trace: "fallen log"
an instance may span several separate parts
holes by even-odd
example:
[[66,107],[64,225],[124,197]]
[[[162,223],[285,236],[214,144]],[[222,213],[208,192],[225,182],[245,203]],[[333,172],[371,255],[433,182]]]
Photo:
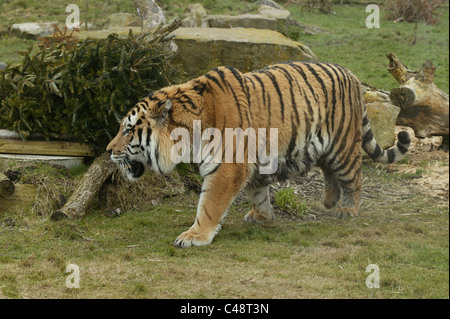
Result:
[[2,173],[0,173],[0,197],[5,198],[9,197],[13,194],[15,190],[15,186],[13,182],[9,179]]
[[396,124],[413,128],[416,137],[421,138],[436,136],[443,136],[443,147],[448,149],[449,123],[449,96],[437,87],[434,83],[434,74],[437,67],[427,60],[419,71],[413,71],[408,69],[393,53],[388,53],[387,57],[390,61],[389,66],[386,68],[401,86],[392,90],[389,95],[393,104],[399,106],[401,110],[398,116]]
[[74,218],[74,219],[83,217],[84,215],[96,198],[101,187],[107,178],[113,174],[117,169],[116,165],[112,162],[108,153],[104,153],[96,158],[78,184],[76,188],[63,207],[51,215],[51,220],[59,220],[65,218]]

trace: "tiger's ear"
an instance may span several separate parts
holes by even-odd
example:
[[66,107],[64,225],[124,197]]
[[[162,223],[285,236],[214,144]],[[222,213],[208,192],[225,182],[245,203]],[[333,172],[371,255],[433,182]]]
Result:
[[169,99],[167,99],[162,105],[160,108],[160,114],[158,117],[158,124],[162,125],[167,118],[168,118],[169,112],[172,108],[173,105],[171,100]]

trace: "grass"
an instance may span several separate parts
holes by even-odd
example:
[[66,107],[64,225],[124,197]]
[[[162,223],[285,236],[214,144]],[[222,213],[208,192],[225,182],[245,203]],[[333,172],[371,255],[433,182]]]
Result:
[[31,40],[21,39],[16,37],[4,36],[2,37],[0,34],[0,61],[10,64],[15,61],[17,61],[22,56],[17,52],[26,50],[35,42]]
[[[393,178],[387,178],[387,171],[366,175],[366,184],[377,183],[381,191],[364,198],[360,217],[339,220],[322,208],[316,220],[302,220],[282,217],[278,214],[275,222],[266,224],[245,224],[242,219],[248,209],[248,204],[237,203],[232,206],[220,232],[210,246],[190,249],[175,249],[172,244],[177,235],[188,228],[194,220],[198,195],[192,192],[180,197],[166,199],[147,211],[130,212],[114,218],[108,218],[100,211],[93,211],[80,221],[65,220],[57,222],[25,212],[11,212],[0,217],[0,292],[7,298],[275,298],[448,298],[448,251],[448,203],[421,195],[419,190],[410,190],[408,201],[398,201],[396,191],[410,180],[398,174]],[[374,263],[380,267],[380,289],[369,289],[365,286],[366,266]],[[80,267],[80,289],[66,289],[66,266],[74,263]],[[7,229],[6,223],[13,219],[13,227]],[[284,194],[291,194],[288,187]]]
[[298,194],[295,194],[295,191],[293,187],[288,187],[277,191],[275,195],[275,204],[283,211],[288,213],[292,216],[299,216],[304,215],[308,211],[308,207],[305,200],[299,198]]

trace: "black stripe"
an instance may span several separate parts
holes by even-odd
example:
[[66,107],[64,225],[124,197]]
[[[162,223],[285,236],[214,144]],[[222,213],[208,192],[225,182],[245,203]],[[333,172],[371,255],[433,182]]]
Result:
[[[342,107],[346,106],[345,105],[345,93],[344,89],[343,84],[341,81],[341,78],[332,64],[326,64],[328,68],[329,67],[336,77],[337,82],[339,86],[339,91],[341,98]],[[334,122],[336,107],[336,99],[335,94],[336,94],[334,86],[335,86],[334,80],[332,78],[333,86],[333,100],[332,105],[333,103],[332,110],[332,131],[334,131]]]
[[362,140],[363,145],[367,145],[366,144],[371,142],[373,139],[373,135],[370,129],[369,129],[363,137],[363,142]]
[[404,147],[402,144],[398,143],[397,142],[397,146],[398,150],[402,153],[400,154],[405,154],[408,150],[408,148]]
[[328,107],[328,92],[326,87],[321,77],[322,76],[319,76],[315,69],[312,67],[307,63],[304,64],[315,78],[320,85],[325,96],[325,106]]
[[250,74],[257,80],[261,87],[261,91],[260,92],[262,93],[263,97],[263,103],[266,104],[265,97],[265,87],[263,82],[259,76],[260,75],[258,75],[254,73]]
[[300,65],[291,63],[293,64],[289,64],[290,66],[294,68],[295,71],[301,75],[304,81],[307,85],[315,101],[317,102],[317,98],[314,90],[309,82],[307,77],[303,70],[300,66]]
[[195,79],[193,88],[196,93],[200,95],[202,95],[204,92],[206,88],[206,84],[202,82],[198,81],[200,80],[196,80]]
[[205,77],[209,79],[210,80],[212,80],[223,92],[224,90],[224,89],[218,79],[208,73],[204,75],[206,76]]
[[223,84],[224,82],[225,86],[227,84],[226,77],[224,73],[221,69],[217,68],[212,70],[215,71],[219,76]]
[[212,220],[212,218],[209,214],[207,210],[205,205],[203,205],[203,208],[205,213],[209,220]]
[[[279,66],[274,66],[274,68],[276,68],[282,71],[289,84],[290,93],[291,99],[291,103],[292,109],[293,109],[295,114],[297,126],[300,122],[299,115],[296,103],[295,98],[293,91],[293,84],[294,80],[287,70],[286,69]],[[295,81],[297,84],[297,85],[299,84]]]
[[139,128],[138,131],[139,145],[143,144],[141,143],[142,141],[142,135],[143,129],[141,128]]
[[284,122],[284,103],[282,94],[276,78],[272,73],[265,73],[269,78],[272,82],[272,83],[276,90],[279,97],[280,103],[281,112],[282,122]]
[[349,185],[353,184],[355,180],[358,176],[360,174],[361,168],[361,167],[357,169],[354,173],[355,173],[351,179],[349,180],[343,180],[339,179],[339,182],[342,186],[342,184]]
[[251,83],[253,87],[254,90],[256,88],[255,85],[254,81],[249,77],[248,76],[244,76],[247,81],[248,79]]
[[362,125],[365,126],[369,123],[369,120],[367,116],[368,115],[364,116]]
[[381,155],[383,151],[379,145],[377,143],[374,151],[372,154],[368,154],[370,155],[372,159],[376,159]]
[[[332,83],[332,118],[334,119],[335,112],[336,106],[336,96],[335,81],[333,76],[329,71],[329,70],[325,68],[323,64],[320,64],[318,63],[314,65],[316,65],[320,68],[327,74],[330,79]],[[334,130],[334,120],[332,123],[332,130]]]
[[226,67],[233,75],[239,83],[242,89],[247,96],[248,94],[244,86],[243,80],[241,75],[239,71],[239,74],[238,72],[235,68],[231,67]]
[[227,86],[232,93],[234,99],[237,107],[240,119],[240,123],[239,126],[242,127],[243,121],[241,110],[241,109],[238,98],[237,97],[234,90],[228,82],[227,85]]
[[149,146],[150,144],[150,139],[152,131],[151,128],[148,127],[147,130],[146,142],[146,146]]
[[[342,176],[346,176],[349,174],[353,171],[356,164],[360,158],[360,156],[355,156],[353,160],[349,166],[344,173],[339,173],[339,176],[344,177]],[[341,165],[340,167],[335,169],[336,172],[338,172],[345,168],[346,164],[348,164],[347,160],[346,162]]]
[[396,154],[395,156],[395,151],[393,150],[389,150],[388,152],[387,150],[388,159],[389,163],[393,163],[395,160]]
[[296,141],[298,132],[298,128],[297,127],[294,123],[292,117],[291,118],[292,134],[291,139],[288,148],[286,157],[291,159],[292,153],[296,145]]

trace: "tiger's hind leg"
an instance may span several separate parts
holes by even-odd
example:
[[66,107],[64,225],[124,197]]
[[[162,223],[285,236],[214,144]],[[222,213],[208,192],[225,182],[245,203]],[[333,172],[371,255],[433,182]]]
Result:
[[326,208],[332,208],[337,204],[342,194],[342,202],[341,207],[337,209],[335,215],[339,218],[350,216],[357,216],[361,200],[362,180],[362,173],[361,169],[362,163],[359,145],[355,145],[344,155],[331,158],[323,158],[319,163],[324,175],[324,184],[323,203]]
[[341,207],[336,212],[336,216],[339,218],[350,216],[358,216],[359,207],[361,202],[362,182],[362,165],[361,156],[358,152],[354,157],[349,157],[349,160],[340,165],[335,173],[343,194],[343,199]]
[[250,212],[245,215],[244,220],[246,222],[258,223],[260,222],[271,221],[274,219],[274,215],[272,206],[270,202],[269,191],[269,186],[263,186],[265,187],[256,188],[246,187],[245,191],[249,197],[253,204],[253,208]]
[[322,164],[318,166],[320,166],[323,172],[324,178],[324,183],[323,202],[325,207],[329,209],[334,207],[340,199],[341,195],[341,188],[338,180],[335,174],[331,170],[331,169]]

